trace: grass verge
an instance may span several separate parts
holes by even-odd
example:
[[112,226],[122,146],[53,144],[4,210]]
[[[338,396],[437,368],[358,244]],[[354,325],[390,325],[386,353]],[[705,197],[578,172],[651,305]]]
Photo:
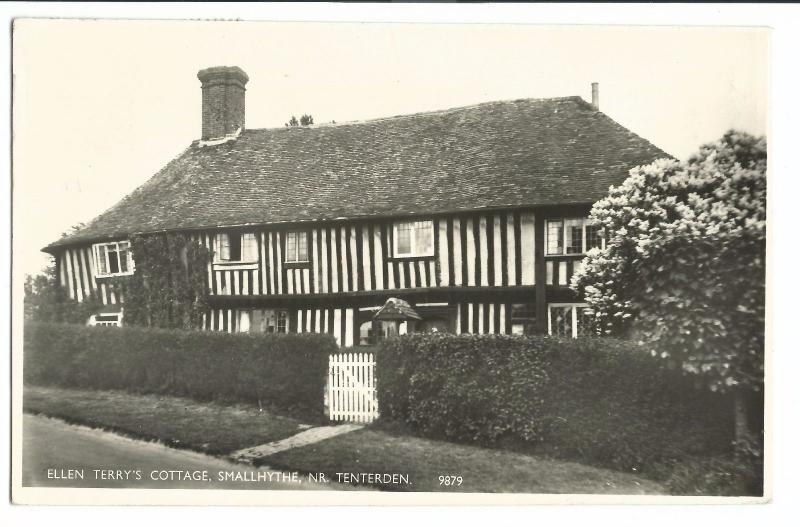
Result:
[[170,446],[189,449],[215,455],[224,455],[240,449],[289,437],[301,431],[301,421],[260,411],[254,407],[242,405],[223,405],[209,402],[201,403],[189,399],[155,395],[140,395],[117,391],[94,391],[35,386],[28,386],[24,388],[23,407],[25,412],[59,418],[69,422],[112,431],[137,438],[159,441]]
[[[370,473],[407,475],[410,484],[372,481],[371,486],[394,491],[441,491],[518,493],[623,494],[665,494],[664,488],[657,483],[634,475],[562,461],[547,459],[521,454],[395,434],[371,427],[312,444],[274,454],[256,461],[274,468],[298,470],[309,473],[323,472],[330,481],[346,483],[336,473],[348,474],[349,484],[356,484],[349,474]],[[440,484],[439,476],[460,476],[462,483],[453,485]]]
[[[277,453],[257,460],[256,464],[312,474],[324,473],[329,481],[394,491],[436,491],[579,494],[664,494],[664,489],[659,484],[637,476],[570,462],[409,436],[395,430],[368,427],[305,446]],[[71,422],[216,455],[225,455],[240,449],[286,438],[301,431],[301,422],[242,405],[223,405],[215,403],[199,403],[190,399],[112,391],[91,391],[35,386],[27,386],[24,391],[23,407],[26,412],[56,417]],[[377,481],[355,483],[349,474],[363,474],[407,475],[409,484]],[[441,485],[439,476],[461,477],[461,484]],[[338,479],[336,472],[348,475],[349,481]]]

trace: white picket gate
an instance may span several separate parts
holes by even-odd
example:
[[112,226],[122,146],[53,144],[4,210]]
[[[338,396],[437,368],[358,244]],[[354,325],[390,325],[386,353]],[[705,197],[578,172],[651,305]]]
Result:
[[378,417],[378,405],[376,393],[375,366],[373,353],[343,353],[329,355],[329,370],[327,392],[327,401],[329,412],[329,418],[334,421],[364,422],[369,423]]

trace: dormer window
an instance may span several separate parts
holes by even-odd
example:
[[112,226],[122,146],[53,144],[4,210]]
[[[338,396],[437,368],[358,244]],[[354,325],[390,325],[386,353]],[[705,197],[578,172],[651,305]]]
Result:
[[411,257],[428,257],[434,255],[433,238],[433,222],[429,220],[423,221],[394,222],[394,257],[400,258]]
[[593,248],[603,248],[605,244],[604,240],[600,234],[601,227],[590,223],[588,218],[548,219],[546,229],[547,239],[546,243],[547,255],[576,255],[583,254]]
[[230,263],[250,263],[257,262],[258,258],[258,246],[256,237],[254,233],[242,233],[224,232],[217,234],[216,240],[217,247],[216,256],[216,261]]
[[93,245],[93,253],[95,268],[96,277],[106,277],[130,275],[134,272],[134,264],[130,247],[130,243],[127,241],[99,243]]
[[309,261],[308,256],[308,236],[306,231],[292,231],[286,233],[285,260],[286,263],[304,263]]

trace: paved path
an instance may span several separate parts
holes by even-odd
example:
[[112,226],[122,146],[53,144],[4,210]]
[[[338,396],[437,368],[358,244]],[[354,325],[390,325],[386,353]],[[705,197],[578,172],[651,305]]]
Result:
[[300,447],[363,428],[363,425],[353,424],[343,424],[339,425],[323,426],[311,428],[288,438],[265,444],[240,450],[229,455],[231,459],[241,462],[250,462],[253,460],[294,448]]
[[258,490],[263,489],[320,490],[343,490],[341,486],[311,484],[304,475],[295,475],[296,481],[292,482],[291,473],[273,470],[266,467],[254,468],[198,453],[174,449],[155,443],[135,440],[107,432],[67,424],[62,421],[40,416],[25,414],[23,418],[23,486],[102,488],[214,488]]

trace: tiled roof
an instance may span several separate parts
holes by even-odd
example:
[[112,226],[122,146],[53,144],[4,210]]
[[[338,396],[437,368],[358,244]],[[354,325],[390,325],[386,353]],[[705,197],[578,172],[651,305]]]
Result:
[[621,184],[630,168],[668,155],[577,97],[493,102],[461,108],[343,124],[289,128],[246,130],[228,143],[203,146],[197,141],[143,185],[75,233],[53,243],[49,248],[78,242],[119,237],[134,233],[196,228],[382,216],[419,215],[470,210],[571,203],[591,203],[605,196],[610,185]]

